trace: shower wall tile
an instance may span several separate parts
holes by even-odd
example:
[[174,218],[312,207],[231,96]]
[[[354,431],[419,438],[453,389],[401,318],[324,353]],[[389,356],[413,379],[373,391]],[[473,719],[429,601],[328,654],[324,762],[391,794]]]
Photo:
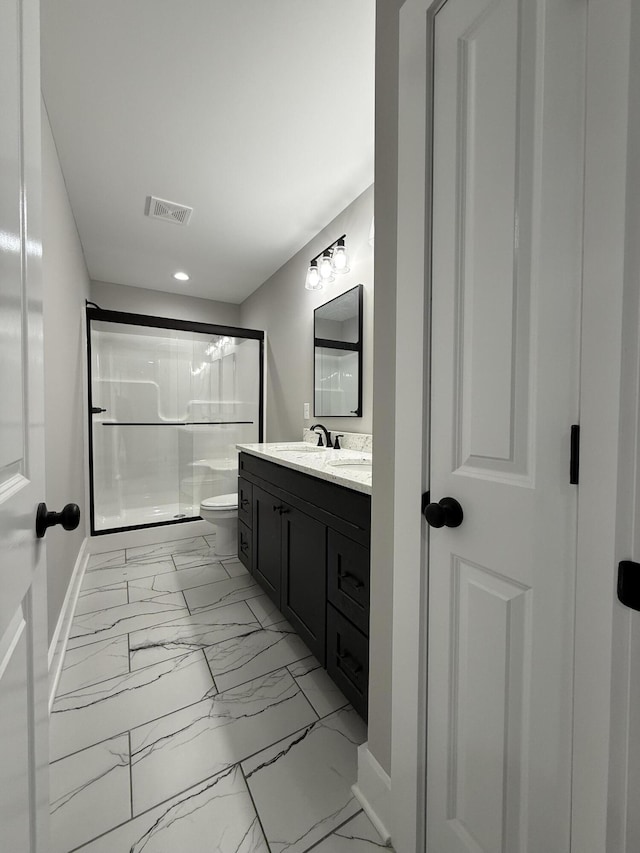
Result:
[[165,573],[175,572],[174,562],[170,558],[160,559],[150,562],[130,563],[117,567],[108,567],[85,573],[82,587],[83,591],[94,588],[111,586],[119,583]]
[[129,638],[131,669],[136,670],[156,662],[169,659],[186,652],[198,650],[231,638],[248,634],[259,627],[254,615],[244,602],[238,603],[192,615],[187,613],[156,626],[131,633]]
[[78,598],[74,615],[77,616],[119,605],[128,603],[127,585],[125,581],[105,587],[83,587]]
[[213,680],[202,651],[179,657],[60,696],[55,701],[50,719],[50,758],[54,760],[83,749],[161,716],[202,700],[213,687]]
[[208,776],[220,772],[269,745],[310,724],[317,717],[286,669],[280,670],[184,709],[131,732],[133,795],[134,815]]
[[152,545],[138,546],[126,549],[126,556],[127,562],[136,562],[142,560],[147,560],[196,550],[207,547],[207,543],[203,536],[176,540]]
[[236,766],[187,790],[116,829],[82,849],[82,853],[118,853],[126,851],[150,853],[187,853],[198,853],[209,850],[217,850],[221,853],[269,853],[260,824],[240,769]]
[[308,656],[309,650],[288,623],[284,622],[269,628],[258,627],[250,633],[217,644],[206,649],[205,653],[218,690],[224,691],[285,666],[292,662]]
[[242,762],[242,767],[262,823],[272,853],[302,853],[361,810],[352,792],[351,787],[357,774],[357,748],[366,738],[366,728],[353,709],[345,709],[308,727],[304,732],[300,732]]
[[129,761],[129,736],[125,734],[53,763],[50,767],[50,825],[51,853],[65,853],[96,837],[131,818],[131,799]]
[[184,596],[190,611],[195,613],[205,610],[223,606],[238,601],[242,601],[262,595],[262,590],[249,574],[242,577],[231,578],[184,591]]
[[126,675],[129,671],[129,652],[128,637],[125,635],[92,643],[67,651],[56,694],[60,696],[117,676]]
[[129,595],[131,601],[144,600],[171,592],[181,591],[223,580],[228,580],[229,574],[220,562],[212,562],[187,569],[181,569],[173,573],[167,573],[138,580],[129,583]]
[[68,648],[72,649],[88,643],[128,633],[168,621],[174,614],[179,616],[188,614],[183,594],[179,593],[169,593],[154,599],[130,603],[114,607],[101,611],[85,614],[74,619],[71,628]]

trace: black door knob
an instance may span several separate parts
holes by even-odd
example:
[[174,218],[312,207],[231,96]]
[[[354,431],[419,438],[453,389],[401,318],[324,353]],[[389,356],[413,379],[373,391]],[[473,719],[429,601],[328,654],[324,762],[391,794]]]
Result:
[[36,534],[38,538],[42,538],[45,534],[48,528],[57,524],[61,524],[65,530],[73,530],[78,527],[80,520],[80,508],[75,504],[71,503],[66,505],[60,513],[49,511],[47,509],[46,503],[42,502],[38,506],[36,520]]
[[435,503],[428,503],[423,510],[423,514],[426,520],[431,527],[440,528],[444,526],[454,528],[461,525],[463,518],[463,511],[461,506],[458,501],[451,497],[446,497]]

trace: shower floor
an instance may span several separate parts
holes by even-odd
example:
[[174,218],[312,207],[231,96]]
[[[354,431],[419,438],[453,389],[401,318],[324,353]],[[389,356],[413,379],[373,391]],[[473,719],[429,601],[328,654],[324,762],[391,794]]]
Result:
[[112,514],[100,514],[96,512],[95,519],[95,529],[100,532],[116,529],[148,524],[154,524],[182,519],[198,517],[199,513],[199,505],[189,505],[182,503],[174,502],[149,506],[135,507]]

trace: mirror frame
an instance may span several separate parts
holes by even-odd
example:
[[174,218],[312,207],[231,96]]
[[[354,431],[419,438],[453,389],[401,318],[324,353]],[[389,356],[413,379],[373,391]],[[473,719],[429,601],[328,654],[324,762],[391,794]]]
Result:
[[[313,375],[314,379],[313,398],[313,405],[314,417],[349,418],[355,418],[362,417],[363,393],[363,298],[364,288],[363,284],[358,284],[319,306],[314,311],[314,323],[313,327],[314,339],[314,356]],[[350,413],[337,415],[320,413],[316,410],[316,350],[319,347],[347,351],[354,351],[358,353],[358,383],[357,408]],[[358,290],[358,339],[356,343],[351,343],[321,338],[316,337],[316,312],[355,290]]]

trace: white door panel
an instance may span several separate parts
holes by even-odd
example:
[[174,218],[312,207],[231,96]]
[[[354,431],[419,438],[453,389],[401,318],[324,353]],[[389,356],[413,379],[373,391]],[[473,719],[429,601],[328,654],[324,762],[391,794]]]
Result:
[[463,505],[464,517],[461,527],[432,529],[429,535],[429,650],[428,683],[427,850],[431,853],[560,853],[569,850],[571,790],[572,675],[577,489],[569,484],[570,426],[577,419],[580,294],[585,7],[567,0],[445,0],[431,17],[434,47],[431,318],[430,489],[432,502],[451,495]]
[[0,850],[24,853],[44,853],[48,849],[47,826],[47,777],[48,755],[47,730],[47,649],[45,549],[35,534],[36,507],[44,498],[44,464],[40,212],[40,100],[38,4],[32,0],[0,0],[0,237],[0,505],[0,775]]

